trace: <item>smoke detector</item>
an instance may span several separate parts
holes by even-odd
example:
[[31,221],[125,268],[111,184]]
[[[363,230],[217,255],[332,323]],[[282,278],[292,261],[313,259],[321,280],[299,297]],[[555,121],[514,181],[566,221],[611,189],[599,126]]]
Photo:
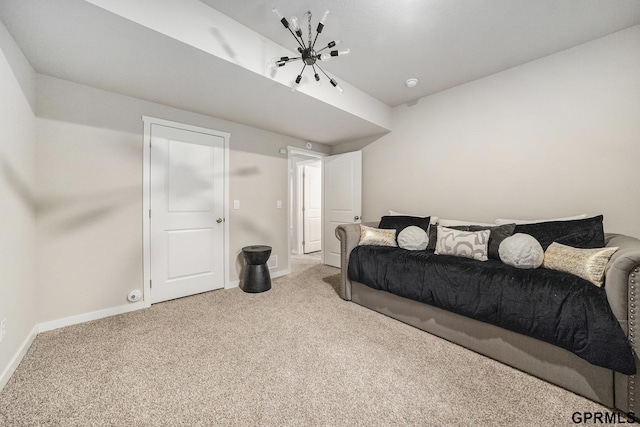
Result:
[[418,84],[419,80],[416,78],[410,78],[406,80],[405,84],[408,88],[412,88],[416,86]]

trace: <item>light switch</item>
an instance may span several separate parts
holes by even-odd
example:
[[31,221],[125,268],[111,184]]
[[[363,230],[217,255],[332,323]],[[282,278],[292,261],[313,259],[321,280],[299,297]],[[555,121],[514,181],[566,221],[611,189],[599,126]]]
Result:
[[240,201],[238,200],[234,200],[233,205],[233,209],[236,210],[240,209]]
[[282,207],[282,202],[281,200],[277,200],[277,201],[276,205],[278,209],[281,209]]

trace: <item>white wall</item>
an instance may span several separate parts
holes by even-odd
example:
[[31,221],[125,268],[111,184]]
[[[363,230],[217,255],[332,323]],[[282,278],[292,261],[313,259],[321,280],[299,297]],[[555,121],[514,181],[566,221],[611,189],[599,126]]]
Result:
[[363,148],[363,203],[365,220],[373,222],[390,210],[452,218],[492,222],[497,217],[537,218],[564,216],[579,213],[604,214],[605,231],[624,233],[640,237],[640,167],[640,25],[488,77],[421,99],[413,105],[402,105],[394,109],[393,132]]
[[36,205],[34,189],[35,116],[31,106],[35,99],[33,89],[36,75],[0,21],[0,321],[5,319],[6,335],[0,344],[0,390],[4,385],[20,360],[19,356],[28,346],[37,321],[35,266],[36,248]]
[[[279,154],[279,149],[289,145],[303,147],[304,141],[230,122],[92,88],[38,74],[38,118],[37,179],[42,207],[39,212],[38,231],[40,260],[38,268],[41,321],[46,322],[81,314],[127,305],[126,297],[131,289],[142,289],[142,169],[143,115],[170,120],[230,133],[230,201],[241,200],[241,210],[230,210],[230,282],[237,281],[242,270],[241,247],[254,244],[266,244],[273,247],[272,255],[278,256],[278,267],[271,274],[287,270],[287,156]],[[313,144],[321,151],[328,152],[329,148],[318,144]],[[276,200],[282,200],[282,209],[276,208]]]

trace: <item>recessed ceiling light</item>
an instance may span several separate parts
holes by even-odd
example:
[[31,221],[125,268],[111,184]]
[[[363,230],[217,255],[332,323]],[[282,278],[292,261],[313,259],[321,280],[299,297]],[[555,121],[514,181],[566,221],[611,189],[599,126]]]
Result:
[[409,78],[405,83],[408,88],[412,88],[416,86],[418,84],[419,80],[416,78]]

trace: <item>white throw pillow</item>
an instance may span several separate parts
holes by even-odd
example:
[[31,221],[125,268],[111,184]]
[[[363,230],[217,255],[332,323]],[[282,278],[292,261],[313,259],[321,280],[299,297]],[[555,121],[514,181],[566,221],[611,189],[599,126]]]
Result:
[[580,214],[578,215],[558,218],[546,219],[530,220],[508,219],[496,219],[495,224],[500,225],[513,223],[518,224],[530,224],[543,222],[562,221],[576,220],[583,219],[587,218],[588,214]]
[[437,238],[435,254],[450,255],[454,256],[470,258],[482,261],[488,260],[488,244],[490,233],[490,229],[474,232],[470,232],[453,229],[441,226],[437,227]]
[[522,233],[517,233],[501,241],[498,251],[499,255],[502,262],[517,268],[524,269],[535,269],[542,265],[544,258],[544,251],[541,245],[533,236]]
[[429,239],[427,232],[421,228],[416,226],[408,226],[399,233],[397,237],[398,247],[409,250],[425,250],[427,246]]

